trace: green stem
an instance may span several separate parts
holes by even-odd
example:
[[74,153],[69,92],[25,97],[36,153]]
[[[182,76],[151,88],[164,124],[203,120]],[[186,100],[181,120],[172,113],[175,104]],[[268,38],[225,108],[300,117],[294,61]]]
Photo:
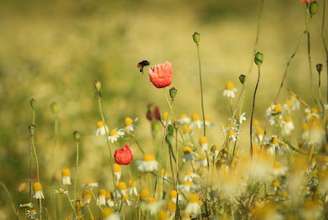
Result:
[[79,170],[79,146],[80,144],[77,140],[76,145],[76,154],[75,169],[75,175],[74,190],[74,199],[76,202],[77,198],[78,188],[79,182],[78,178]]
[[17,210],[15,206],[15,204],[11,195],[8,189],[4,183],[2,182],[0,182],[0,185],[3,189],[7,196],[12,210],[15,215],[16,215],[17,219],[19,219],[19,215]]
[[203,135],[206,136],[206,129],[205,116],[204,99],[203,83],[202,74],[202,70],[201,61],[199,45],[198,43],[196,44],[197,50],[198,66],[199,78],[201,101],[202,118],[203,120]]

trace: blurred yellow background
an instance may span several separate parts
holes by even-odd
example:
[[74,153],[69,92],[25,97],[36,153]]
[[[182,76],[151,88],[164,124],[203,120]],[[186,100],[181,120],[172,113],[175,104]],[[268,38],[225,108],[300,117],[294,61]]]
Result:
[[[177,112],[190,114],[194,112],[200,113],[196,50],[191,35],[195,30],[201,33],[201,52],[204,75],[206,110],[208,117],[217,124],[212,130],[212,141],[220,143],[221,127],[225,122],[229,111],[226,106],[228,101],[221,96],[226,80],[231,80],[238,84],[238,76],[247,71],[252,60],[252,53],[256,32],[257,1],[179,0],[144,0],[100,1],[84,0],[79,2],[70,0],[46,1],[14,1],[2,0],[0,4],[0,137],[0,180],[6,183],[16,199],[21,202],[25,197],[17,192],[17,185],[28,177],[27,168],[29,143],[28,128],[32,115],[28,102],[33,96],[37,102],[37,145],[41,162],[41,176],[50,179],[57,167],[70,166],[74,151],[73,130],[79,130],[83,136],[82,174],[84,178],[94,179],[108,174],[105,159],[101,160],[106,149],[100,140],[94,137],[97,119],[99,120],[93,84],[94,80],[103,81],[105,106],[110,126],[119,127],[124,116],[137,116],[140,120],[138,135],[146,149],[151,144],[150,129],[145,117],[147,103],[156,103],[164,110],[168,110],[164,96],[167,91],[155,89],[149,82],[147,74],[139,74],[136,64],[143,59],[147,59],[153,64],[169,61],[173,63],[174,73],[174,86],[178,89],[177,104]],[[296,46],[297,40],[304,29],[304,9],[298,0],[281,1],[269,0],[265,2],[261,26],[259,49],[264,53],[263,76],[258,94],[256,117],[263,117],[265,108],[270,104],[278,88],[287,60]],[[287,84],[299,95],[304,95],[306,101],[309,97],[309,78],[306,59],[306,43],[303,39],[300,50],[291,66]],[[320,40],[320,12],[311,22],[313,64],[324,62],[323,50]],[[49,108],[52,102],[57,102],[60,108],[59,119],[59,149],[55,157],[52,153],[54,145],[53,134],[54,116]],[[249,90],[246,101],[246,111],[250,106],[250,93],[254,87],[256,75],[254,71],[249,78]],[[6,196],[0,196],[0,209],[6,209]]]

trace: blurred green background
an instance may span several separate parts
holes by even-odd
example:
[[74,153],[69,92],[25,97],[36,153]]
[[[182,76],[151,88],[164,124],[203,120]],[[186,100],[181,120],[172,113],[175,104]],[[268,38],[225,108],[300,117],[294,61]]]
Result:
[[[73,130],[79,130],[83,136],[82,175],[87,178],[94,179],[109,172],[106,163],[98,159],[106,150],[99,139],[93,136],[98,118],[93,82],[97,79],[103,81],[105,106],[110,126],[118,127],[126,115],[138,116],[140,120],[138,135],[146,149],[150,144],[149,126],[145,118],[146,105],[151,102],[160,105],[163,110],[167,110],[164,97],[166,91],[156,89],[149,83],[147,75],[141,75],[136,67],[137,62],[146,58],[153,64],[163,62],[167,60],[173,62],[174,74],[174,85],[178,90],[177,111],[187,113],[200,112],[196,52],[191,36],[194,31],[201,32],[201,52],[204,74],[206,110],[210,119],[220,125],[213,128],[212,141],[220,143],[221,125],[225,123],[228,113],[227,100],[222,97],[222,91],[227,80],[233,80],[238,85],[238,76],[248,70],[251,61],[257,22],[257,0],[237,0],[231,1],[203,0],[143,0],[100,1],[85,0],[31,1],[0,0],[0,9],[0,178],[9,188],[18,202],[23,202],[26,197],[17,192],[17,186],[28,177],[28,160],[29,138],[27,126],[31,123],[32,114],[28,102],[33,96],[37,101],[37,145],[41,162],[41,177],[50,179],[58,167],[69,166],[74,154],[74,142],[72,136]],[[265,109],[271,102],[277,90],[288,58],[294,49],[299,35],[304,29],[304,7],[296,0],[281,1],[269,0],[265,2],[261,26],[259,48],[264,54],[263,76],[258,95],[257,116],[262,117]],[[309,75],[307,70],[305,41],[302,42],[300,50],[291,66],[288,84],[294,91],[308,99]],[[320,28],[321,12],[311,20],[313,63],[324,62],[323,50],[320,40]],[[53,156],[54,140],[53,135],[54,117],[49,107],[52,102],[57,102],[60,108],[59,119],[59,149],[57,155]],[[7,210],[7,198],[1,192],[0,201],[0,210]],[[249,91],[253,90],[256,75],[254,71],[249,78]],[[250,93],[245,101],[247,110],[250,105]],[[0,219],[5,219],[7,211],[2,211]]]

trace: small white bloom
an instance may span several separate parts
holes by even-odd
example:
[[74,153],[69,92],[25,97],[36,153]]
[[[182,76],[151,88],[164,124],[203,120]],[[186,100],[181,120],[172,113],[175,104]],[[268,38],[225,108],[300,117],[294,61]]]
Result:
[[145,154],[143,160],[139,161],[138,162],[137,167],[139,171],[144,172],[152,172],[158,170],[158,163],[155,159],[154,155],[150,154]]

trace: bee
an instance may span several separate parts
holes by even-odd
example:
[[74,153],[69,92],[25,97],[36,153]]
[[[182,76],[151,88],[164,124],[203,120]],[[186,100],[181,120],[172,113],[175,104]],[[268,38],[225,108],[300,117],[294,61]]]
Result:
[[147,60],[143,60],[141,61],[137,64],[137,68],[139,68],[139,70],[142,74],[144,70],[144,66],[145,67],[150,65],[150,62]]

